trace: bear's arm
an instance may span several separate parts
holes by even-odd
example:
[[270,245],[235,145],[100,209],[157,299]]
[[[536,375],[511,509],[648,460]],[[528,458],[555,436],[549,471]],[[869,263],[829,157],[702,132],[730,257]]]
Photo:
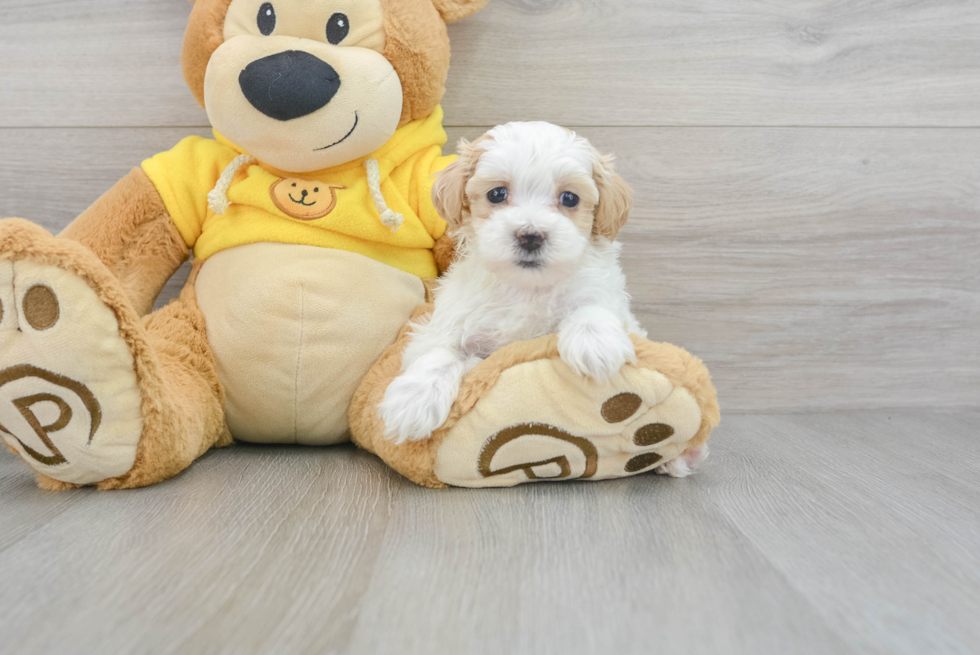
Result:
[[72,222],[59,236],[80,242],[95,253],[123,285],[135,310],[141,315],[148,314],[167,281],[189,256],[189,249],[171,217],[154,185],[141,168],[135,168]]

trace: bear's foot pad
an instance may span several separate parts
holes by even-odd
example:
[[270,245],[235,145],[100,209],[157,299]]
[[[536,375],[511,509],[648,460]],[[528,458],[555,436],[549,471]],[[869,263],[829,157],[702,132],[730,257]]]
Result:
[[0,258],[0,437],[37,472],[61,482],[80,485],[91,484],[122,475],[132,468],[142,430],[141,394],[138,388],[133,357],[125,340],[120,335],[116,316],[84,279],[59,267],[9,255]]
[[[494,388],[446,433],[436,453],[435,473],[439,480],[452,486],[475,487],[510,486],[526,482],[569,479],[598,480],[623,477],[656,470],[682,455],[701,427],[701,411],[695,398],[686,389],[672,385],[661,372],[627,365],[611,381],[597,382],[576,376],[562,361],[553,358],[523,363],[504,372]],[[500,417],[512,418],[519,416],[527,420],[500,424]]]

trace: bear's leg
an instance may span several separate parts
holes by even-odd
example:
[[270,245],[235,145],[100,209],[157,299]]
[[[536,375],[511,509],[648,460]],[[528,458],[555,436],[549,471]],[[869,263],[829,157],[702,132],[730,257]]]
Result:
[[[466,376],[447,422],[428,439],[402,444],[387,439],[378,407],[390,382],[399,374],[402,353],[410,337],[407,329],[367,374],[351,405],[351,422],[353,439],[413,481],[426,486],[498,487],[543,480],[601,480],[654,472],[684,478],[707,456],[707,439],[720,418],[715,390],[703,362],[680,348],[633,337],[638,362],[624,366],[613,378],[600,382],[577,375],[559,356],[557,335],[509,345],[482,362]],[[421,319],[430,309],[422,306],[414,318]]]
[[103,489],[145,486],[172,477],[213,446],[231,442],[224,424],[222,393],[206,338],[204,322],[190,284],[176,303],[140,320],[123,286],[92,251],[71,240],[56,238],[27,221],[9,220],[0,225],[0,436],[36,473],[41,486],[53,490],[93,484]]

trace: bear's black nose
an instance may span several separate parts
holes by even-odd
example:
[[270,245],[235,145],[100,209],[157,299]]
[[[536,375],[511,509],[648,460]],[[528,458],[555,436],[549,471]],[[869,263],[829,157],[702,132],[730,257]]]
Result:
[[300,51],[285,51],[252,62],[240,74],[239,82],[244,95],[257,110],[276,120],[287,121],[308,115],[327,105],[339,90],[341,83],[339,76],[332,66],[311,54]]

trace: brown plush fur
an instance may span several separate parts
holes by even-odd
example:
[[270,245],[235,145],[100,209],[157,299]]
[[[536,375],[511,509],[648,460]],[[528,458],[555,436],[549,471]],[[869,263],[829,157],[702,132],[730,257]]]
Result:
[[[92,251],[69,239],[53,237],[42,228],[20,218],[0,221],[0,252],[14,259],[29,259],[40,264],[56,266],[81,278],[113,313],[119,325],[119,333],[133,354],[137,382],[142,398],[143,430],[133,468],[125,475],[98,483],[99,489],[132,488],[156,483],[174,475],[211,447],[232,442],[223,419],[224,398],[206,336],[203,316],[197,307],[191,281],[178,301],[142,321],[135,311],[123,286]],[[44,488],[61,489],[75,486],[38,476],[39,484]]]
[[444,22],[429,0],[413,1],[383,0],[385,15],[386,47],[383,54],[392,64],[397,72],[403,88],[403,105],[400,125],[428,116],[440,102],[445,92],[445,82],[448,76],[450,53],[449,37]]
[[224,22],[231,0],[191,0],[194,4],[184,36],[181,64],[185,81],[200,105],[204,108],[204,84],[207,67],[213,53],[224,41]]
[[81,243],[94,252],[119,280],[138,315],[147,314],[167,281],[189,256],[188,248],[168,213],[157,191],[142,169],[136,167],[69,225],[59,236]]
[[[384,438],[384,427],[377,410],[387,388],[400,371],[402,354],[410,339],[410,328],[406,327],[370,371],[355,394],[350,411],[350,422],[353,440],[358,446],[375,453],[401,474],[421,485],[432,488],[444,488],[448,486],[435,477],[434,469],[436,455],[443,440],[461,418],[471,412],[478,402],[491,391],[504,371],[520,364],[542,359],[559,359],[557,335],[550,335],[533,340],[512,344],[496,352],[473,369],[464,380],[448,420],[430,439],[398,445]],[[636,366],[660,372],[675,386],[687,389],[695,399],[702,412],[700,429],[691,440],[690,447],[702,446],[720,421],[720,411],[716,392],[707,369],[701,361],[683,349],[670,344],[652,342],[632,335],[638,359]],[[411,320],[416,320],[433,311],[430,304],[417,309]]]
[[487,4],[488,0],[432,0],[435,7],[441,15],[443,20],[448,24],[472,15],[481,9]]
[[440,275],[450,268],[456,257],[456,241],[451,235],[447,233],[437,240],[433,248],[433,252],[438,270]]
[[[476,12],[486,4],[489,0],[436,0],[435,5],[432,0],[382,0],[385,16],[386,46],[383,53],[396,70],[403,88],[404,101],[400,125],[429,116],[442,99],[449,67],[450,55],[449,37],[445,25]],[[225,17],[231,0],[196,0],[183,45],[182,65],[185,79],[200,104],[204,107],[204,80],[208,63],[213,53],[224,41],[223,30]]]
[[[432,488],[447,488],[433,475],[437,449],[436,438],[396,445],[383,437],[384,427],[377,409],[389,384],[400,373],[402,354],[409,341],[410,326],[406,326],[399,334],[394,344],[387,349],[367,374],[352,399],[349,416],[352,439],[356,445],[377,455],[401,474],[418,484]],[[411,317],[412,322],[432,312],[432,304],[418,307]]]
[[99,484],[100,489],[140,487],[159,482],[179,473],[211,448],[231,445],[232,439],[224,420],[224,392],[219,380],[215,360],[207,340],[205,319],[197,304],[194,282],[199,265],[195,269],[178,299],[143,320],[147,343],[158,361],[156,385],[143,387],[144,396],[149,395],[156,415],[153,432],[145,429],[133,469],[124,476]]

